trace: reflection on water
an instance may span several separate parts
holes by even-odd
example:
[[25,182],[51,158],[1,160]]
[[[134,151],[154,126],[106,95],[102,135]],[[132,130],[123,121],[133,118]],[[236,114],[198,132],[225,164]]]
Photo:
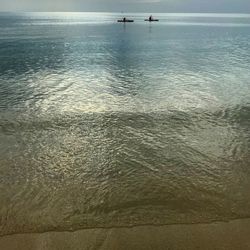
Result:
[[[208,22],[210,16],[161,16],[162,22],[157,25],[140,22],[124,26],[116,23],[117,14],[64,14],[29,14],[12,16],[1,13],[0,38],[0,193],[1,197],[0,218],[0,234],[54,230],[72,230],[90,227],[112,227],[151,224],[197,223],[250,217],[249,189],[250,185],[250,107],[249,98],[250,36],[247,28],[224,25],[219,27],[212,25],[207,27],[188,25],[188,17],[197,22]],[[213,16],[223,23],[250,23],[250,17],[246,16]],[[168,25],[171,18],[187,24],[172,26]],[[139,21],[143,14],[134,15]]]

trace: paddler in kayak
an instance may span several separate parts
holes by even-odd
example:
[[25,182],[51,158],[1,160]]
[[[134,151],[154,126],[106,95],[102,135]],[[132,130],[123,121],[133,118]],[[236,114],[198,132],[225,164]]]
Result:
[[151,16],[150,14],[149,21],[152,21],[153,19],[152,14]]

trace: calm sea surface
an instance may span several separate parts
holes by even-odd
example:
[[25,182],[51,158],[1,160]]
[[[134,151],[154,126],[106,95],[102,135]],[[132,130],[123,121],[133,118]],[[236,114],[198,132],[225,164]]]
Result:
[[115,21],[124,14],[114,13],[0,13],[0,235],[15,233],[72,230],[93,227],[115,227],[153,224],[204,223],[250,217],[250,15],[161,14],[155,15],[161,22],[148,24],[142,20],[150,14],[126,14],[126,16],[135,19],[135,23],[123,25]]

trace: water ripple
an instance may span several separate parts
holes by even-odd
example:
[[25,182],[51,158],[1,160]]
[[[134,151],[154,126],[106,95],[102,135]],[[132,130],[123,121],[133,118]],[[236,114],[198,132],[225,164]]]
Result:
[[[250,96],[249,88],[250,48],[249,25],[249,15],[183,15],[159,14],[162,22],[150,25],[140,22],[144,14],[134,14],[137,22],[132,25],[122,26],[116,23],[117,14],[75,13],[69,14],[30,13],[10,16],[0,13],[0,193],[1,197],[0,218],[0,235],[15,233],[72,230],[93,227],[115,227],[151,224],[155,225],[183,223],[197,223],[227,220],[250,217],[249,191],[250,187]],[[84,23],[89,14],[89,24]]]

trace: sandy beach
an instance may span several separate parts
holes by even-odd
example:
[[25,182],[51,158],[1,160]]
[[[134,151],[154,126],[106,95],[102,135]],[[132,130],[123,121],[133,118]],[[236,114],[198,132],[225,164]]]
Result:
[[22,234],[6,236],[0,238],[0,249],[7,250],[75,250],[91,249],[124,250],[156,249],[163,250],[167,249],[172,250],[192,250],[196,249],[209,250],[246,250],[250,249],[250,219],[237,220],[226,223],[200,224],[192,225],[177,225],[155,226],[142,226],[130,228],[95,229],[90,229],[73,232],[50,232],[38,234]]

